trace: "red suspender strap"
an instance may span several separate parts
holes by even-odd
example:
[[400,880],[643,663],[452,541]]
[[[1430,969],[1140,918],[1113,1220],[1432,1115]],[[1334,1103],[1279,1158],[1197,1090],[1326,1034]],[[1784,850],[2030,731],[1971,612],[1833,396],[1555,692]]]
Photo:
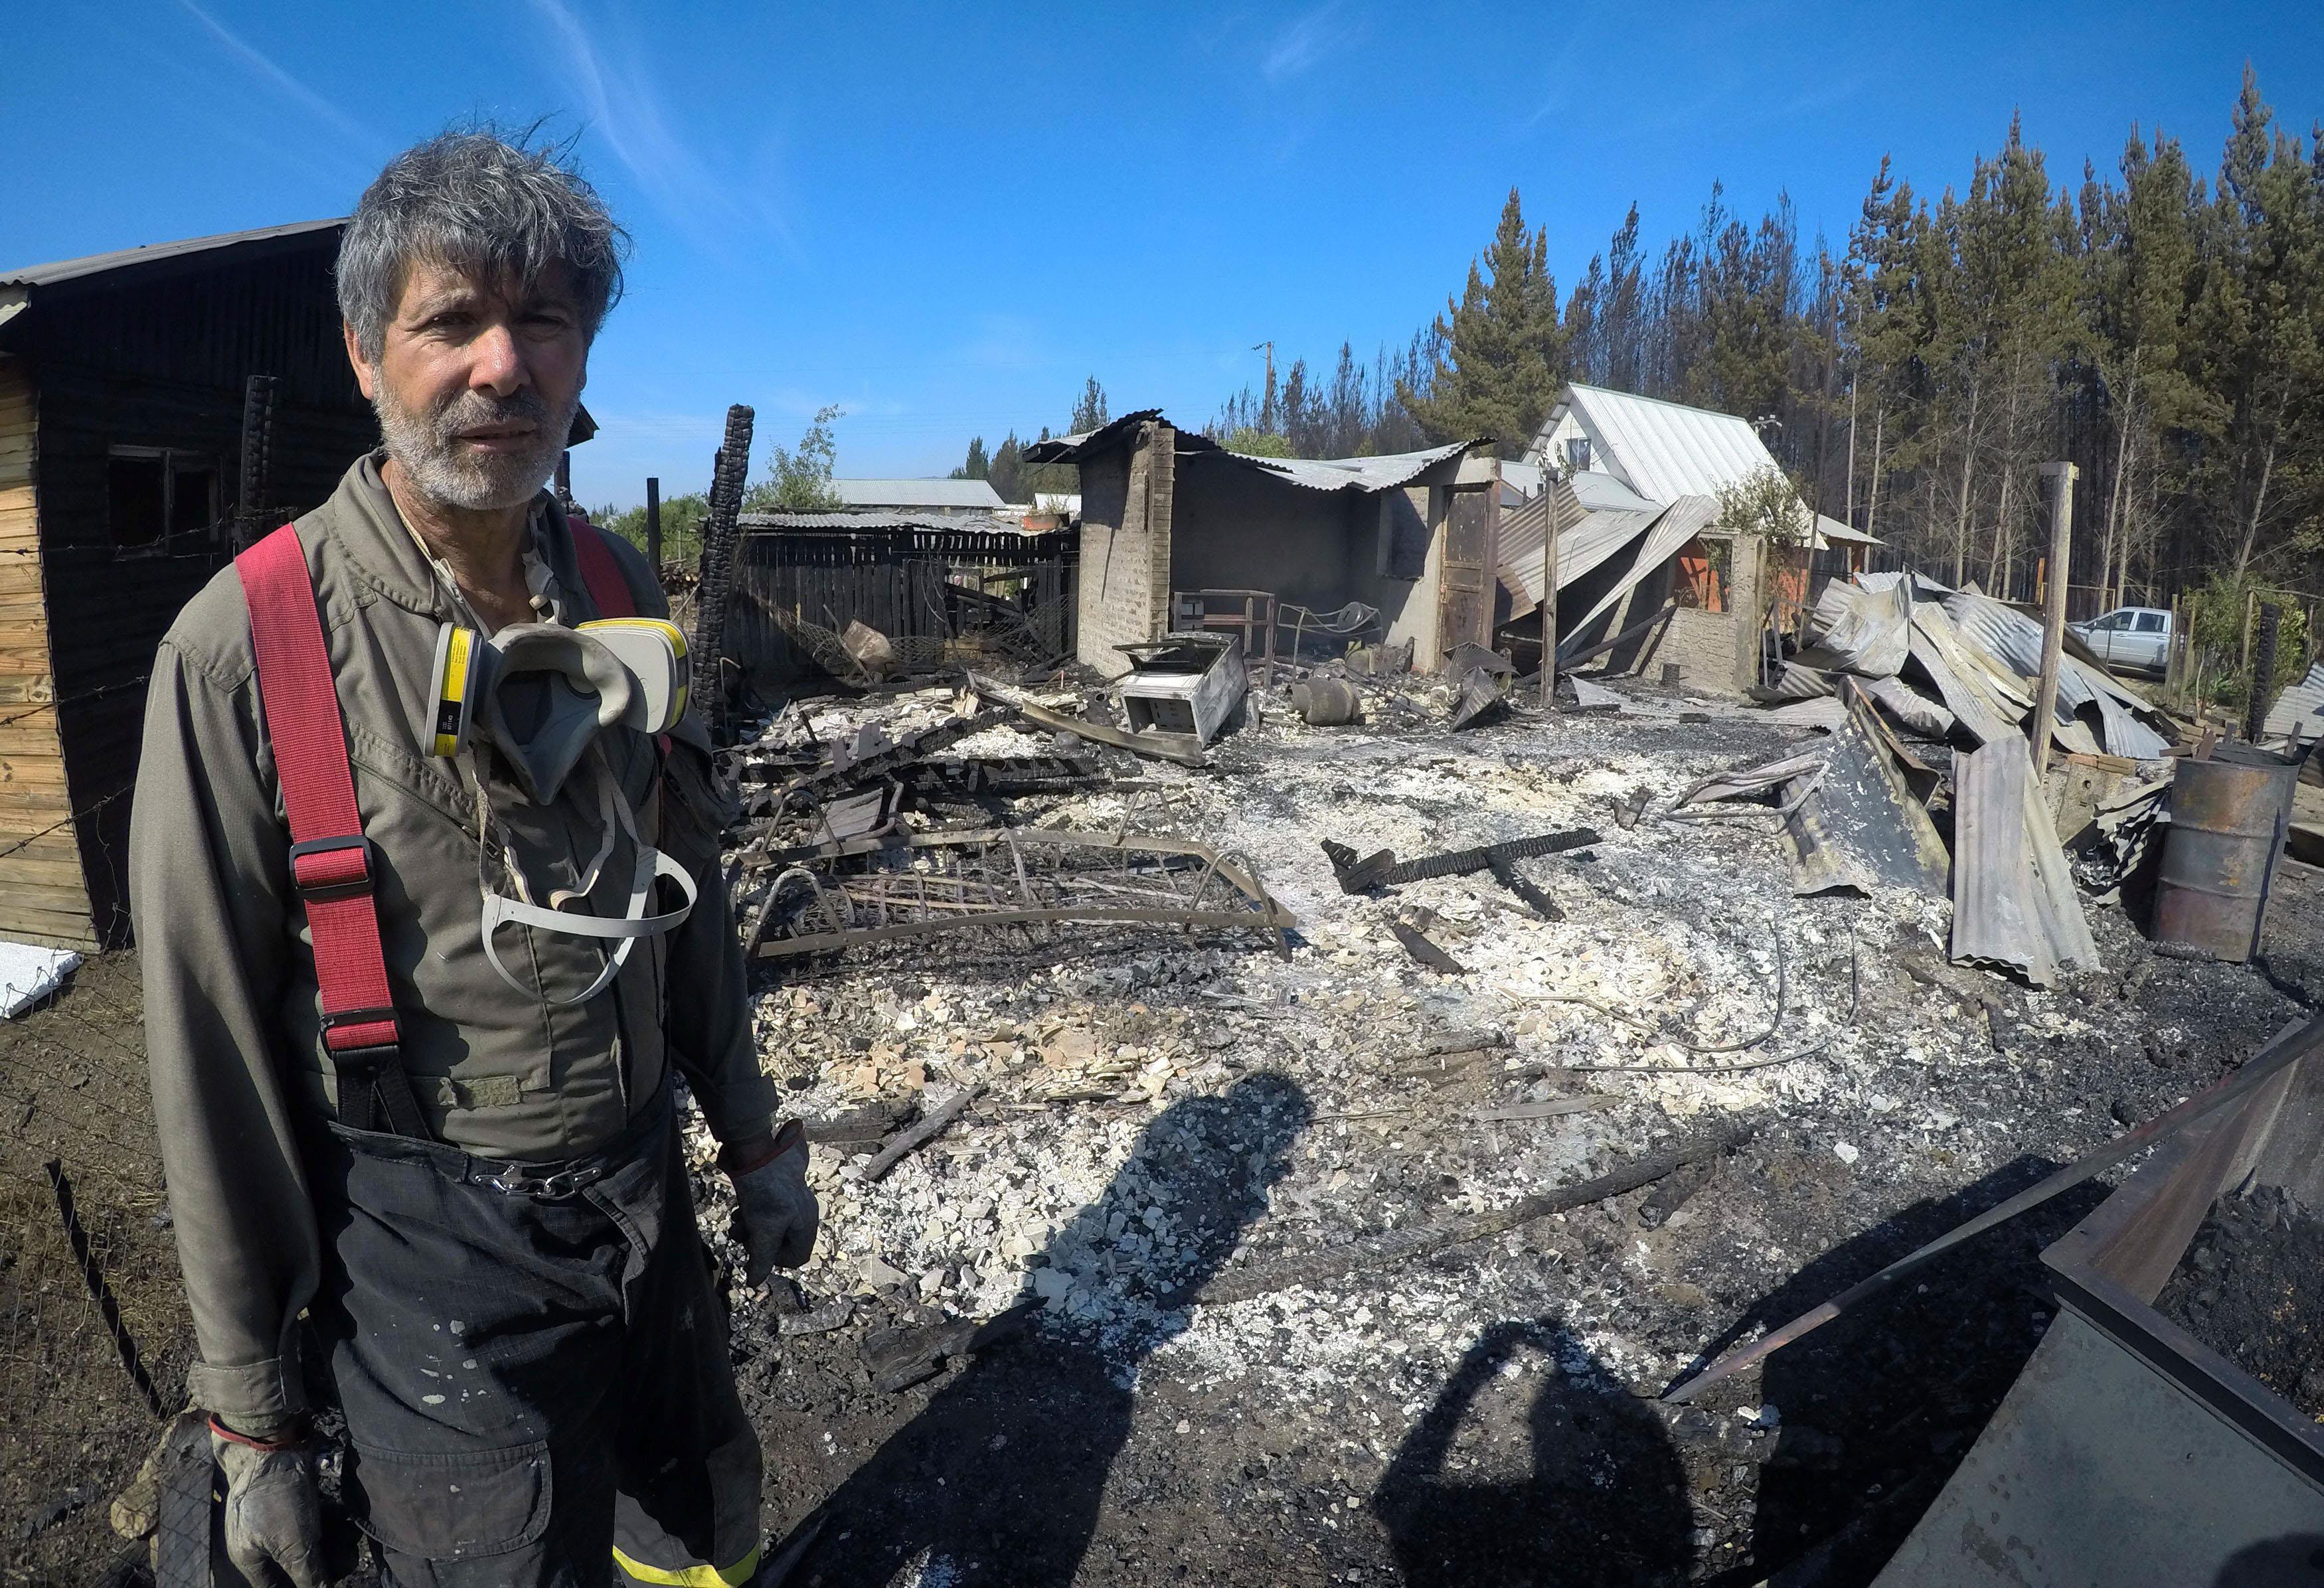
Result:
[[[578,568],[600,618],[633,618],[638,615],[633,593],[605,539],[605,532],[588,523],[567,519]],[[670,736],[666,733],[657,737],[658,750],[666,758],[670,748]]]
[[261,697],[290,827],[291,880],[305,906],[312,941],[327,1047],[340,1076],[340,1119],[354,1128],[427,1134],[403,1070],[374,901],[374,858],[355,799],[343,720],[303,548],[292,527],[283,526],[235,559],[250,616]]
[[593,525],[568,519],[575,553],[580,574],[601,618],[632,618],[638,615],[633,594],[602,533]]

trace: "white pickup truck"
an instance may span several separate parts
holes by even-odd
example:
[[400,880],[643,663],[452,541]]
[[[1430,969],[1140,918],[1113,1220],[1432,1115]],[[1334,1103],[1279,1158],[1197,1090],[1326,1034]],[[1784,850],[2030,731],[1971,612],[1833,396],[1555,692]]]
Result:
[[2093,653],[2115,669],[2145,672],[2159,676],[2164,673],[2172,633],[2172,613],[2168,610],[2125,606],[2092,620],[2068,625]]

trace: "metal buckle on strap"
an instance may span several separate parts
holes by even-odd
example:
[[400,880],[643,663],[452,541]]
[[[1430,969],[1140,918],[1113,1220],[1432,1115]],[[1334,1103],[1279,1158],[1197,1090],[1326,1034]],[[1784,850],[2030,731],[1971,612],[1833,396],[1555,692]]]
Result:
[[539,1173],[519,1165],[511,1164],[495,1167],[481,1166],[468,1174],[469,1181],[508,1195],[520,1195],[543,1200],[558,1200],[569,1198],[604,1177],[607,1169],[603,1164],[587,1164]]
[[[359,834],[293,842],[289,850],[293,886],[303,900],[310,904],[371,895],[375,874],[373,846],[367,837]],[[325,857],[353,855],[355,864],[351,867],[343,859],[335,863]]]
[[[322,1019],[324,1046],[334,1062],[341,1068],[358,1069],[377,1069],[400,1058],[400,1029],[394,1009],[381,1005],[324,1013]],[[333,1033],[344,1029],[383,1024],[397,1034],[387,1042],[367,1042],[341,1046],[333,1041]]]

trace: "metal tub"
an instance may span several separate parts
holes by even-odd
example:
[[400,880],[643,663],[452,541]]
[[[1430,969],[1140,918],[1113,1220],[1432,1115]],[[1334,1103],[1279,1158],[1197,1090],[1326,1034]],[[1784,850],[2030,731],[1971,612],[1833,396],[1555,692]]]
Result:
[[2153,920],[2153,936],[2162,951],[2239,963],[2257,953],[2270,888],[2288,826],[2300,762],[2249,747],[2222,746],[2208,759],[2183,758],[2176,766],[2170,799],[2171,823],[2163,846]]

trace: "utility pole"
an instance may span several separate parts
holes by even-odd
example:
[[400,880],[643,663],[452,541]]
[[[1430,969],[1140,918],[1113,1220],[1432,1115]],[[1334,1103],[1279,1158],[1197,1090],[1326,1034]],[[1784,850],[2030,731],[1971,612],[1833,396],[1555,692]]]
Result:
[[2055,720],[2057,682],[2061,662],[2072,510],[2072,491],[2079,471],[2071,462],[2049,462],[2040,468],[2049,496],[2052,537],[2045,595],[2043,638],[2034,726],[2033,764],[2037,777],[2045,775]]
[[1855,528],[1854,509],[1858,403],[1858,390],[1856,379],[1851,375],[1849,385],[1850,399],[1848,428],[1845,497],[1843,519],[1851,528]]
[[659,477],[648,477],[646,483],[645,525],[647,556],[658,583],[660,577],[662,543]]
[[1540,673],[1540,705],[1545,711],[1554,708],[1557,629],[1557,591],[1556,572],[1562,517],[1558,491],[1561,473],[1553,465],[1545,471],[1545,490],[1548,496],[1545,505],[1544,593],[1541,600],[1543,654]]

